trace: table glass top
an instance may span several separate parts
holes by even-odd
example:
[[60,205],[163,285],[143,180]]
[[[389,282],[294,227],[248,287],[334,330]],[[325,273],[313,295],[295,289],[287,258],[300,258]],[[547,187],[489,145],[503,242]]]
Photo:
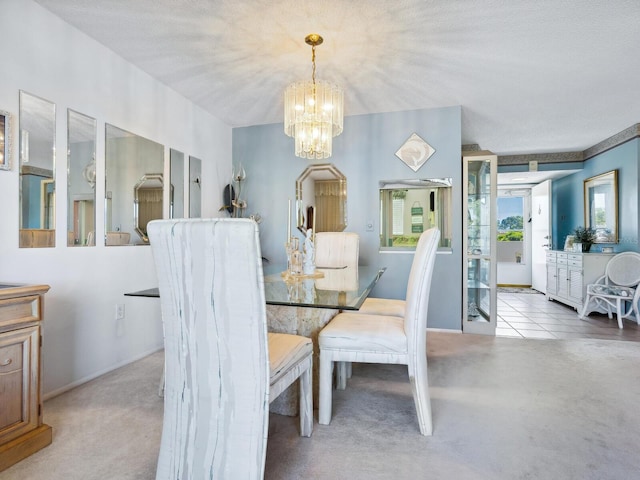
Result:
[[[276,305],[353,310],[358,310],[387,267],[360,266],[356,268],[318,268],[314,276],[291,277],[281,275],[287,269],[281,265],[267,265],[263,268],[266,304]],[[159,297],[158,287],[134,292],[124,294],[128,296],[149,297]]]

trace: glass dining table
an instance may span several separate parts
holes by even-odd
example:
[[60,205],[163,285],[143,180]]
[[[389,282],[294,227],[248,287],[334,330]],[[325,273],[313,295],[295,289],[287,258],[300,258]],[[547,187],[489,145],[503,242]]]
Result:
[[[268,332],[296,334],[311,338],[314,346],[313,365],[314,406],[318,404],[318,392],[319,358],[318,335],[321,329],[335,316],[342,311],[357,311],[385,271],[387,267],[360,266],[356,267],[317,268],[314,275],[293,277],[286,274],[286,266],[266,264],[263,268]],[[299,412],[297,406],[298,398],[297,391],[298,385],[294,384],[270,404],[270,412],[294,416]],[[134,297],[159,297],[158,287],[123,294]]]
[[[348,267],[328,268],[317,268],[315,276],[304,276],[294,277],[284,274],[286,267],[279,265],[267,265],[263,267],[266,304],[295,307],[349,310],[358,310],[386,269],[386,267],[362,266],[355,268]],[[143,297],[159,297],[159,291],[157,287],[125,293],[124,296]]]

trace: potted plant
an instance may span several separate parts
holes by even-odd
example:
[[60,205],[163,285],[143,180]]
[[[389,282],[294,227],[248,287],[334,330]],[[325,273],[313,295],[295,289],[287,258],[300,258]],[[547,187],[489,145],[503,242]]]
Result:
[[582,244],[582,252],[589,252],[591,245],[595,242],[596,238],[596,233],[594,229],[590,227],[584,227],[580,226],[575,229],[574,234],[575,239],[574,241],[574,245],[578,243]]

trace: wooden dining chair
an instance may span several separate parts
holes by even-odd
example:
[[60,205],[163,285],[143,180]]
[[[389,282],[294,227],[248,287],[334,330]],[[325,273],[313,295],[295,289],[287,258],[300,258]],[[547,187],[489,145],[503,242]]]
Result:
[[309,338],[296,335],[267,333],[264,282],[257,223],[249,219],[184,219],[151,221],[147,227],[157,272],[165,339],[165,381],[163,426],[156,479],[247,478],[263,478],[268,428],[269,402],[299,378],[301,436],[311,436],[313,426],[313,405],[311,384],[312,344]]
[[432,435],[432,422],[427,370],[426,341],[426,328],[429,297],[432,276],[440,233],[438,229],[432,228],[421,234],[415,253],[408,281],[406,307],[404,317],[351,313],[344,312],[337,315],[319,334],[320,360],[319,401],[319,423],[325,425],[330,424],[332,411],[333,370],[334,362],[357,362],[407,365],[421,435]]

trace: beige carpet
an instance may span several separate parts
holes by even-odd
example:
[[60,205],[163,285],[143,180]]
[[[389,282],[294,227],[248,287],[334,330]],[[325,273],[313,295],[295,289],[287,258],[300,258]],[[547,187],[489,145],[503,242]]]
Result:
[[[640,350],[637,343],[605,340],[552,340],[497,338],[435,332],[429,334],[429,366],[434,416],[434,437],[420,437],[405,367],[397,366],[356,365],[347,390],[335,392],[333,421],[328,427],[315,424],[312,438],[300,438],[297,433],[297,419],[271,414],[265,478],[270,479],[595,479],[639,479],[640,459],[636,449],[640,442],[640,415],[637,408],[640,395]],[[156,393],[162,366],[161,352],[109,374],[45,403],[45,421],[54,427],[54,444],[0,474],[0,479],[32,480],[153,479],[161,429],[162,404]]]

